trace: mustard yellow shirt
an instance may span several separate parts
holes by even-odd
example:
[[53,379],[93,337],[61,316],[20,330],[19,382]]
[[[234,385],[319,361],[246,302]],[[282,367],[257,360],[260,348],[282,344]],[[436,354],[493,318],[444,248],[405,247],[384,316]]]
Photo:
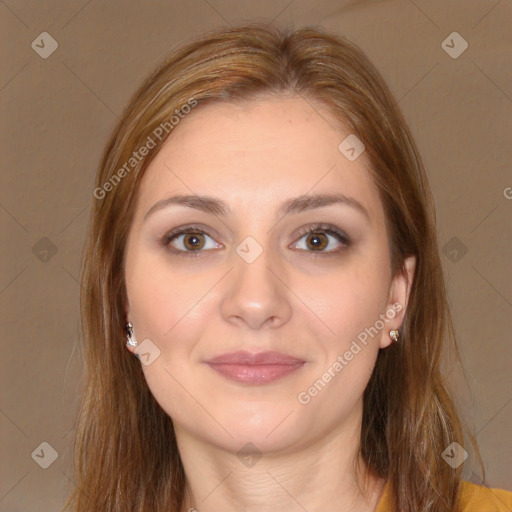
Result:
[[[484,486],[476,485],[466,481],[462,481],[461,487],[460,512],[512,512],[512,492],[500,489],[491,489]],[[385,486],[383,493],[380,499],[375,512],[395,512],[391,509],[390,500],[390,495],[391,491],[389,481]]]

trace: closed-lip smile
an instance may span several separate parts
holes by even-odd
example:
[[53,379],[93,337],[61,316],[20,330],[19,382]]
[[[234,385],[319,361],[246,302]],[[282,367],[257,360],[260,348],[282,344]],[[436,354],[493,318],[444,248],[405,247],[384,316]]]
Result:
[[268,351],[253,353],[246,351],[238,351],[220,355],[205,361],[208,365],[228,379],[243,383],[255,385],[269,383],[279,379],[299,369],[305,364],[304,360],[282,353],[274,351]]

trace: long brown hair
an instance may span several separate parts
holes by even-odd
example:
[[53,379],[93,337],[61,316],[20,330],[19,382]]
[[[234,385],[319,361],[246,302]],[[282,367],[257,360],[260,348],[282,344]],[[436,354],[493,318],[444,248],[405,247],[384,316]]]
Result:
[[[139,361],[124,348],[126,292],[124,278],[125,243],[134,212],[138,184],[150,162],[184,114],[209,102],[251,100],[259,94],[297,95],[308,101],[320,101],[365,144],[373,176],[386,212],[393,274],[402,271],[405,256],[416,255],[416,270],[399,342],[380,352],[365,394],[360,450],[369,472],[389,480],[394,507],[401,512],[453,512],[457,507],[462,468],[452,469],[440,455],[454,441],[464,446],[463,429],[440,368],[445,348],[453,348],[456,359],[460,359],[451,318],[437,241],[434,203],[419,153],[401,112],[380,74],[358,47],[346,39],[315,28],[305,28],[294,31],[254,23],[238,27],[217,29],[195,38],[176,50],[144,81],[127,106],[106,147],[97,176],[81,279],[81,318],[86,367],[85,385],[75,440],[75,488],[65,508],[74,511],[109,511],[180,512],[187,480],[178,450],[171,418],[158,406],[145,381]],[[134,152],[145,146],[149,149],[143,157],[134,159]],[[469,436],[481,460],[475,440]]]

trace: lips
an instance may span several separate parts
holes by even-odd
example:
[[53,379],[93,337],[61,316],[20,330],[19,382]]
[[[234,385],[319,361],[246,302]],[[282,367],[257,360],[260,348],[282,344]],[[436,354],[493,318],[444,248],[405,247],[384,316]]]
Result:
[[238,352],[227,353],[213,358],[207,361],[210,364],[228,364],[251,365],[286,365],[302,363],[306,361],[278,352],[272,351],[268,351],[256,353],[252,353],[247,351],[236,351]]
[[221,355],[213,358],[206,362],[210,367],[221,374],[228,379],[243,383],[251,384],[255,385],[269,383],[279,379],[301,368],[305,363],[305,361],[283,353],[272,351],[253,353],[246,351],[239,351]]

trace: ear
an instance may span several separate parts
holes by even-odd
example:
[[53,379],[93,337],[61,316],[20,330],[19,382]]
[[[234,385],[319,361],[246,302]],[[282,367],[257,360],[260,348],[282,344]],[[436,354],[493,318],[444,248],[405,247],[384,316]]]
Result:
[[[408,303],[411,289],[414,278],[416,266],[416,256],[412,255],[405,258],[403,268],[393,279],[390,288],[386,312],[386,316],[390,319],[386,324],[381,337],[380,344],[380,348],[385,348],[390,345],[393,341],[389,335],[389,330],[398,330],[402,326]],[[394,316],[392,312],[395,312]]]

